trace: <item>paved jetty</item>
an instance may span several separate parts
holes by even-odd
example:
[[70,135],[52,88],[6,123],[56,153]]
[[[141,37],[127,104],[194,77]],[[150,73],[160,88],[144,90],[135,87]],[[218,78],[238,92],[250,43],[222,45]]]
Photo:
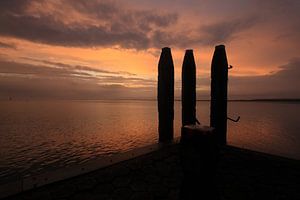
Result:
[[[150,199],[179,199],[180,190],[182,177],[183,177],[179,153],[180,149],[180,144],[173,144],[160,149],[160,150],[129,160],[118,163],[108,167],[66,180],[51,184],[7,198],[8,200],[27,199],[40,199],[44,200],[57,199],[70,199],[74,200],[81,199],[141,199],[145,200]],[[300,199],[300,161],[283,158],[228,146],[222,149],[217,175],[217,181],[216,186],[220,199]],[[198,192],[201,193],[201,187]]]

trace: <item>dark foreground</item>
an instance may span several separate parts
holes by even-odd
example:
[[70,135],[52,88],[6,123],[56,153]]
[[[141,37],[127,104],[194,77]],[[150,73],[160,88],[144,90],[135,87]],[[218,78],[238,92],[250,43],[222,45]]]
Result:
[[[158,151],[130,160],[119,163],[90,173],[49,185],[14,196],[7,199],[39,199],[43,200],[54,199],[70,199],[74,200],[79,199],[140,199],[144,200],[151,199],[179,199],[183,174],[182,173],[179,154],[179,144],[175,144],[163,148]],[[221,150],[221,156],[217,172],[216,185],[217,196],[221,199],[282,199],[300,199],[300,161],[292,160],[241,149],[233,147],[227,147]],[[201,197],[201,187],[199,187],[199,194]],[[209,199],[207,196],[200,199]]]

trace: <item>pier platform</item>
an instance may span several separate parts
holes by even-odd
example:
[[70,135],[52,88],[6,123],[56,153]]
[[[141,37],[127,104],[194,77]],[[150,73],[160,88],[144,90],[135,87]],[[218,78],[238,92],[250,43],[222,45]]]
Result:
[[[7,200],[26,200],[33,199],[40,200],[63,199],[76,200],[87,199],[91,200],[112,199],[135,199],[139,200],[156,199],[179,199],[181,186],[183,177],[179,153],[181,144],[175,143],[174,144],[163,146],[152,152],[113,164],[108,166],[88,173],[33,189],[5,198]],[[296,199],[300,199],[300,161],[280,157],[257,152],[238,148],[230,146],[227,146],[221,149],[220,161],[218,167],[216,186],[216,190],[220,199],[241,199],[245,200],[250,199]],[[199,191],[201,196],[201,187]]]

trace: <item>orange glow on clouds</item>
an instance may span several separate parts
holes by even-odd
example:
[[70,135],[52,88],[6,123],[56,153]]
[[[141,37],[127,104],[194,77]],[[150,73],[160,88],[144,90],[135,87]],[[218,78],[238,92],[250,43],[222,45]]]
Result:
[[[284,76],[276,73],[283,73],[297,74],[299,51],[298,8],[300,4],[296,1],[292,1],[288,4],[280,4],[268,2],[255,3],[251,1],[240,2],[229,0],[225,3],[212,1],[187,1],[190,3],[175,1],[170,6],[170,2],[134,0],[131,3],[107,0],[74,2],[66,0],[54,1],[37,1],[33,0],[28,3],[11,4],[16,7],[7,7],[4,14],[0,16],[0,20],[7,23],[0,32],[0,61],[11,61],[18,63],[39,65],[47,67],[47,62],[73,66],[85,66],[92,69],[103,70],[109,72],[99,78],[97,72],[88,72],[81,70],[81,77],[92,75],[88,83],[92,85],[93,78],[97,78],[95,84],[124,86],[134,88],[156,88],[157,66],[161,47],[168,46],[172,48],[175,71],[176,88],[180,90],[181,69],[185,48],[193,48],[197,69],[197,77],[200,82],[198,90],[209,92],[210,64],[215,45],[222,43],[226,45],[229,64],[235,67],[229,71],[230,77],[235,80],[244,79],[247,84],[239,87],[236,93],[247,90],[253,86],[252,81],[264,77],[269,78],[269,85],[273,82],[285,81]],[[0,66],[5,73],[5,66]],[[267,85],[262,80],[261,85]]]

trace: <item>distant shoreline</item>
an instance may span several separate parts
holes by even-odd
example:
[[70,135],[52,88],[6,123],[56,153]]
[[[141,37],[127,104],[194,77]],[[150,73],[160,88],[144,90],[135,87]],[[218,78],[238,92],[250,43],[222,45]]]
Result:
[[[9,99],[11,100],[5,99],[0,99],[0,101],[158,101],[155,99]],[[283,99],[277,98],[271,99],[271,98],[269,99],[229,99],[228,102],[300,102],[300,98],[291,98]],[[210,99],[199,99],[196,101],[210,101]],[[173,101],[181,101],[180,99],[176,99]]]
[[300,99],[248,99],[246,100],[242,99],[239,99],[235,100],[227,100],[230,101],[246,101],[253,102],[258,101],[263,102],[267,101],[268,102],[300,102]]

